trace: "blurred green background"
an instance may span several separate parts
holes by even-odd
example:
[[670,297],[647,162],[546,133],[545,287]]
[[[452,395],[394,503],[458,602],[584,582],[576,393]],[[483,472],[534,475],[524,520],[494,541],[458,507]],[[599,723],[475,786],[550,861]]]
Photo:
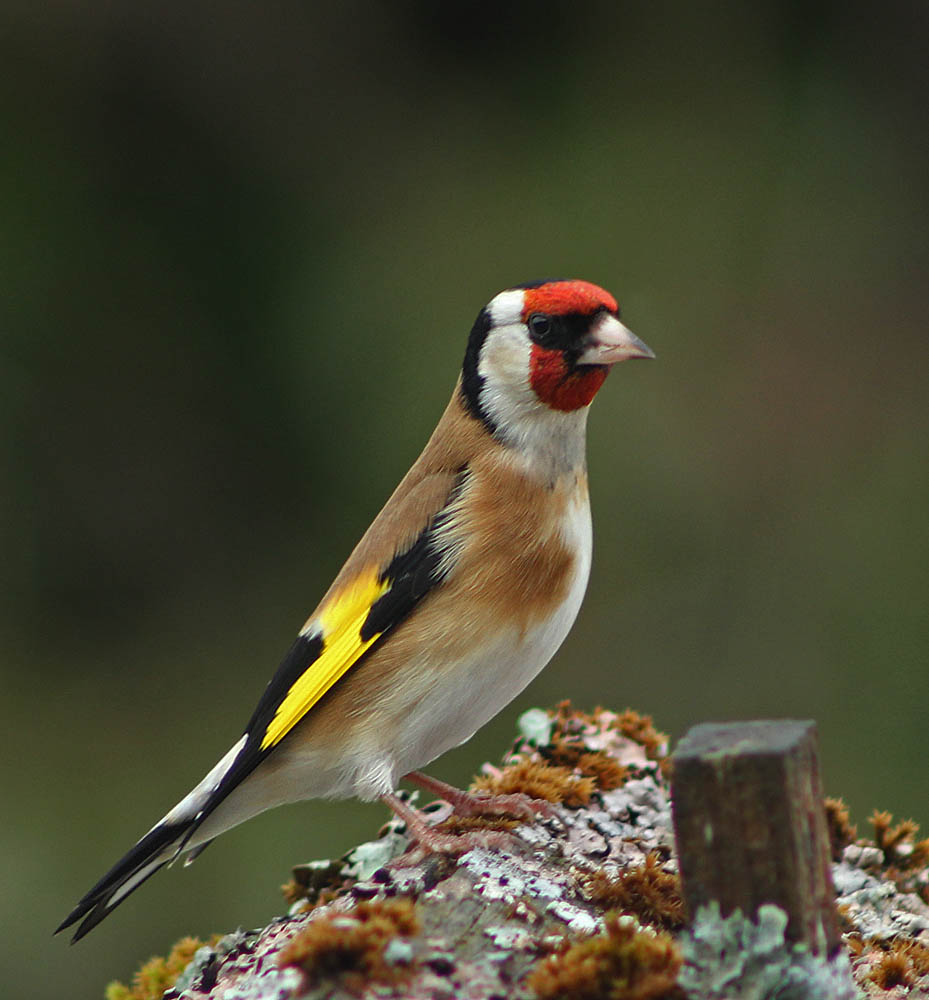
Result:
[[910,3],[498,3],[150,4],[7,0],[0,14],[2,139],[0,247],[3,773],[0,981],[7,996],[91,997],[181,935],[260,925],[283,908],[277,889],[295,863],[340,852],[374,833],[387,814],[378,806],[309,803],[277,811],[223,837],[192,869],[163,872],[75,949],[49,934],[83,891],[212,765],[237,736],[294,632],[428,436],[450,392],[476,310],[503,286],[544,275],[583,276],[617,292],[629,325],[658,352],[658,362],[618,368],[593,407],[589,451],[596,543],[589,595],[573,633],[547,671],[468,746],[446,756],[433,770],[458,783],[506,747],[520,710],[561,700],[642,709],[676,738],[698,720],[782,716],[818,719],[826,788],[848,799],[860,824],[875,805],[928,824],[926,729],[929,700],[929,391],[927,369],[929,7]]

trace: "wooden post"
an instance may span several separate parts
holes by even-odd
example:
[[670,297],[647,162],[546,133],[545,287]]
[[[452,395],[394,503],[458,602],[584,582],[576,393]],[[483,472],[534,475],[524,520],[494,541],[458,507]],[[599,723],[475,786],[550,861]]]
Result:
[[683,890],[691,915],[702,905],[716,899],[724,916],[736,909],[753,918],[760,904],[773,903],[785,910],[789,918],[786,936],[793,942],[806,944],[812,951],[832,955],[839,945],[828,837],[818,765],[816,729],[812,721],[781,720],[697,725],[687,732],[673,756],[672,809]]

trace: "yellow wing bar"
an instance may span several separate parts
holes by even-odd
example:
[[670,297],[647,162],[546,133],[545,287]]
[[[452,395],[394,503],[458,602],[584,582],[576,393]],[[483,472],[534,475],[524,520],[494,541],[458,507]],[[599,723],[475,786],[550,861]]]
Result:
[[390,589],[390,580],[382,581],[376,569],[371,569],[360,575],[326,604],[315,620],[322,633],[323,650],[292,685],[282,700],[266,730],[261,743],[262,751],[276,745],[383,633],[379,631],[363,641],[360,632],[372,605]]

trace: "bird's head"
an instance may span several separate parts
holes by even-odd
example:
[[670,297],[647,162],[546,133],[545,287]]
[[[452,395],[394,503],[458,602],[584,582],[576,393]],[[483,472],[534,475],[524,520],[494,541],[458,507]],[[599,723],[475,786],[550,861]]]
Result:
[[633,358],[654,358],[653,352],[619,321],[619,307],[613,295],[598,286],[582,280],[548,280],[522,285],[499,293],[481,311],[471,331],[462,373],[462,390],[468,410],[493,432],[506,438],[526,428],[527,423],[550,425],[558,421],[556,414],[573,423],[583,420],[586,410],[614,363]]

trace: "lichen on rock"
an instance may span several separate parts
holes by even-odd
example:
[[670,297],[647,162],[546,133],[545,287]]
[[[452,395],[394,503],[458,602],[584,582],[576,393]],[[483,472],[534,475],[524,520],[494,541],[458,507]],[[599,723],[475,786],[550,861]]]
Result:
[[[542,793],[554,806],[532,822],[490,821],[508,830],[506,847],[476,847],[456,859],[434,854],[412,863],[400,857],[409,846],[404,824],[393,818],[375,839],[338,858],[296,866],[284,892],[290,912],[257,932],[238,932],[200,950],[165,997],[191,1000],[289,1000],[296,997],[531,998],[554,996],[568,982],[576,994],[632,998],[659,997],[848,1000],[863,993],[874,998],[929,997],[929,907],[922,897],[929,881],[913,826],[880,821],[875,842],[857,841],[840,803],[834,810],[834,876],[845,944],[837,956],[822,960],[784,942],[782,911],[764,906],[754,920],[701,911],[688,928],[680,892],[669,801],[667,741],[647,717],[633,712],[579,712],[565,702],[548,711],[535,708],[521,717],[518,737],[498,765],[484,765],[475,785],[494,791]],[[446,803],[425,806],[431,825],[456,823]]]

